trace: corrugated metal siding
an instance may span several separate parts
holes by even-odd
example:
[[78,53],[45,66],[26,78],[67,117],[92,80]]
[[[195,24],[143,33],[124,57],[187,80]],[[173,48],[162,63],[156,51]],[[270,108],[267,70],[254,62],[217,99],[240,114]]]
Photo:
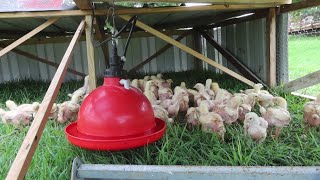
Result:
[[[259,77],[264,81],[266,81],[267,74],[266,57],[266,38],[265,34],[266,28],[265,22],[267,20],[263,19],[231,25],[225,27],[219,28],[214,29],[212,32],[214,39],[231,53],[248,67]],[[207,47],[208,52],[208,57],[225,66],[237,72],[237,70],[229,63],[207,42],[205,42]],[[208,70],[215,70],[215,68],[209,67]]]
[[[16,79],[50,80],[53,78],[56,68],[52,67],[40,62],[35,61],[23,56],[10,52],[0,58],[0,83]],[[183,71],[193,69],[194,65],[194,61],[193,57],[180,50],[177,48],[171,48],[141,68],[140,72],[149,73],[173,71]],[[141,38],[133,38],[130,43],[127,54],[127,61],[125,64],[125,69],[129,69],[135,65],[141,62],[163,47],[166,43],[158,38],[152,37],[145,37]],[[19,49],[23,50],[56,63],[60,63],[61,60],[69,43],[57,43],[55,44],[43,44],[19,46]],[[73,59],[69,67],[81,72],[88,73],[87,64],[86,45],[84,41],[76,44],[74,51]],[[96,48],[96,72],[97,76],[102,76],[105,68],[105,60],[101,48]],[[121,56],[126,40],[122,38],[119,42],[118,51]],[[73,79],[79,79],[80,77],[67,72],[65,79],[65,81]],[[191,36],[189,36],[180,41],[191,48]],[[111,45],[109,45],[109,52],[111,52]],[[173,36],[175,39],[177,36]]]

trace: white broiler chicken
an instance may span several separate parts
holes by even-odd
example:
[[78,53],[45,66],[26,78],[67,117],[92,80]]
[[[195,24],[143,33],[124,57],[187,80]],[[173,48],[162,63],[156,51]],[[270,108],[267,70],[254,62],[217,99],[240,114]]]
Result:
[[173,119],[171,118],[169,118],[169,114],[165,109],[158,105],[152,105],[153,111],[154,111],[154,115],[155,117],[160,119],[168,123],[173,123]]
[[224,122],[228,124],[230,124],[234,122],[236,122],[239,117],[239,107],[243,102],[243,98],[238,96],[234,97],[232,97],[227,103],[223,105],[219,105],[214,107],[213,112],[215,112],[220,115]]
[[138,79],[134,79],[132,80],[130,85],[140,90],[139,86]]
[[259,92],[257,100],[260,105],[266,108],[272,106],[270,107],[274,106],[274,99],[273,101],[274,96],[270,94],[266,94],[260,93]]
[[252,139],[259,143],[261,143],[266,139],[267,133],[268,123],[264,118],[260,117],[255,113],[254,112],[250,112],[245,115],[244,126],[244,131],[245,135],[249,135]]
[[183,89],[179,89],[177,92],[172,98],[173,101],[177,101],[178,99],[179,103],[179,111],[182,112],[186,112],[189,108],[189,99],[187,91]]
[[276,139],[278,138],[281,131],[284,126],[289,125],[289,124],[291,120],[290,113],[284,108],[286,105],[287,104],[284,99],[278,98],[277,101],[278,104],[275,104],[275,105],[271,107],[265,108],[261,106],[259,110],[263,118],[268,122],[268,126],[271,128],[272,127],[276,127],[275,137]]
[[224,135],[226,131],[223,121],[220,115],[214,112],[209,112],[207,106],[206,106],[203,104],[201,104],[201,106],[197,108],[199,108],[200,115],[199,118],[199,123],[200,121],[202,131],[206,132],[210,132],[217,133],[220,137],[222,140],[223,143],[224,141]]
[[68,121],[73,121],[77,120],[79,108],[80,108],[79,102],[81,98],[82,97],[78,94],[75,94],[71,99],[70,101],[63,102],[62,104],[58,105],[59,108],[57,120],[60,123],[65,123]]
[[14,101],[10,100],[7,100],[5,103],[7,108],[10,110],[14,110],[17,109],[18,106],[17,105]]
[[205,88],[205,92],[209,95],[212,100],[214,100],[215,96],[215,94],[213,90],[211,89],[212,79],[207,79],[206,81]]
[[3,110],[1,110],[2,112],[1,111],[2,122],[7,124],[11,124],[17,126],[25,125],[29,125],[33,119],[32,115],[28,113],[22,111],[16,110],[11,110],[3,112]]
[[269,92],[265,90],[261,90],[263,87],[263,85],[259,83],[255,84],[253,87],[253,89],[247,89],[244,91],[243,92],[248,95],[249,94],[254,93],[261,94],[259,93],[266,94],[270,94]]
[[161,102],[162,102],[167,99],[171,99],[173,95],[173,93],[171,89],[166,87],[163,87],[161,86],[158,91],[159,99]]
[[78,89],[71,94],[68,94],[69,97],[71,97],[77,94],[78,95],[82,97],[86,97],[84,96],[90,92],[88,92],[89,90],[89,76],[87,75],[84,79],[84,83],[82,87]]
[[40,106],[40,103],[39,102],[35,102],[31,104],[25,104],[17,105],[14,101],[8,100],[7,102],[6,100],[6,105],[9,110],[16,110],[25,112],[33,116],[34,117]]
[[220,88],[218,83],[212,83],[211,86],[211,88],[215,94],[215,100],[218,101],[224,102],[232,98],[234,96],[231,93],[224,89],[222,89]]
[[239,118],[237,118],[241,121],[244,121],[245,119],[245,115],[250,112],[251,112],[252,108],[253,108],[258,97],[258,95],[254,93],[249,94],[249,95],[242,93],[235,93],[234,96],[238,96],[242,98],[243,98],[244,101],[241,105],[240,103],[239,110]]
[[309,127],[315,127],[320,125],[320,95],[319,93],[315,101],[311,101],[304,104],[303,109],[303,118],[305,126],[306,124],[306,128]]
[[201,101],[206,100],[210,100],[211,98],[209,94],[205,91],[205,86],[203,84],[199,83],[198,83],[193,87],[198,90],[198,94],[197,92],[194,96],[194,102],[196,106],[199,106]]
[[50,114],[48,118],[49,119],[53,120],[57,120],[58,116],[59,108],[58,110],[58,105],[55,103],[54,103],[51,109]]
[[176,94],[178,90],[179,91],[181,89],[187,90],[185,82],[181,82],[180,86],[176,86],[174,89],[174,94]]
[[199,119],[200,113],[199,109],[194,107],[190,107],[187,111],[186,115],[185,116],[186,121],[187,121],[188,127],[190,130],[192,126],[198,126],[199,122]]
[[155,104],[157,100],[156,96],[155,95],[152,91],[151,89],[153,85],[154,87],[155,83],[153,80],[151,80],[147,82],[145,87],[144,94],[148,99],[149,100],[151,104]]
[[161,78],[164,76],[160,73],[159,72],[156,76],[156,79],[160,80],[164,80]]

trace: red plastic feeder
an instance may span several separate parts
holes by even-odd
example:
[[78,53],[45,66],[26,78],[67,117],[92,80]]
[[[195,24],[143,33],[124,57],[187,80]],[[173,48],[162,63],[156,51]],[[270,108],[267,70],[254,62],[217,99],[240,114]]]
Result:
[[72,123],[66,127],[65,132],[70,143],[78,147],[94,150],[122,150],[139,147],[156,141],[162,137],[165,131],[165,122],[154,117],[152,106],[146,97],[137,89],[133,87],[126,89],[119,82],[121,78],[105,78],[103,86],[100,87],[91,92],[84,100],[80,108],[77,121]]

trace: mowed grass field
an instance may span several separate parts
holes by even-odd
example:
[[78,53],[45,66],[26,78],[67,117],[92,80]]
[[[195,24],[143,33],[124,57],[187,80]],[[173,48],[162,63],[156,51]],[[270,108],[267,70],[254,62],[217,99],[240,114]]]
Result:
[[[226,127],[227,131],[225,137],[227,143],[221,143],[216,135],[202,132],[199,127],[190,131],[186,128],[186,124],[183,119],[184,113],[175,119],[176,124],[168,125],[164,137],[159,141],[151,145],[131,150],[118,152],[98,151],[90,151],[78,148],[69,144],[65,137],[64,130],[66,125],[58,124],[52,121],[48,121],[36,152],[34,156],[29,170],[25,179],[70,179],[72,162],[75,157],[80,157],[85,163],[118,164],[157,165],[188,165],[223,166],[227,165],[236,166],[293,166],[320,165],[320,132],[315,128],[305,133],[302,121],[302,106],[308,100],[283,93],[280,90],[272,93],[275,95],[281,95],[287,99],[292,120],[289,126],[284,128],[278,141],[269,136],[263,144],[257,144],[247,137],[244,136],[242,123],[235,123]],[[28,130],[28,127],[19,128],[9,125],[0,123],[0,179],[4,179]],[[7,99],[11,99],[19,103],[30,103],[34,101],[41,101],[49,84],[47,83],[32,81],[21,81],[20,83],[14,82],[0,85],[0,107],[4,108],[4,104]],[[189,72],[172,73],[164,74],[166,78],[172,78],[174,81],[173,88],[182,81],[186,82],[188,87],[192,88],[198,81],[204,83],[207,78],[211,78],[220,84],[222,88],[227,89],[233,93],[248,87],[227,75],[217,75],[211,72],[203,71],[187,71]],[[82,86],[82,82],[73,81],[63,84],[60,92],[58,96],[57,102],[68,100],[67,94]],[[140,74],[135,77],[141,77]]]
[[[293,80],[297,78],[301,77],[313,72],[320,70],[320,36],[314,36],[310,37],[304,36],[289,36],[288,48],[289,66],[289,80]],[[320,84],[318,85],[312,86],[308,88],[303,89],[297,92],[301,93],[315,96],[320,93]]]

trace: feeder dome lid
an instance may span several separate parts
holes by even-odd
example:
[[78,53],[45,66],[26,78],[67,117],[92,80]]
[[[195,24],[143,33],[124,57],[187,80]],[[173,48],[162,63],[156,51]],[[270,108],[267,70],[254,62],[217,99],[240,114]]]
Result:
[[149,101],[139,89],[132,87],[127,89],[122,85],[120,83],[120,78],[116,77],[110,78],[105,76],[104,85],[99,87],[91,92],[84,100],[80,108],[77,121],[69,125],[66,129],[66,133],[69,141],[73,144],[84,148],[98,150],[119,150],[132,148],[142,146],[146,144],[151,143],[161,138],[164,133],[165,127],[165,122],[154,117],[153,109]]

